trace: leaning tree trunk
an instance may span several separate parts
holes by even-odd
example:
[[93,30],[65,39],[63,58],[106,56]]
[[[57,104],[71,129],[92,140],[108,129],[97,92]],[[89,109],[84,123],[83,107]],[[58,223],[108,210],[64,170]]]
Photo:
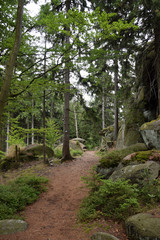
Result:
[[[63,153],[62,160],[63,161],[64,161],[72,159],[72,157],[70,153],[69,140],[70,133],[69,122],[69,110],[70,92],[70,73],[68,65],[69,53],[67,53],[65,57],[66,61],[65,70],[65,85],[66,87],[64,95],[64,133],[63,148],[62,155]],[[66,12],[67,14],[70,8],[71,0],[66,0]],[[69,47],[70,42],[69,35],[66,35],[66,45],[68,45]],[[69,27],[67,25],[66,29],[68,30],[69,33]]]
[[4,109],[6,103],[9,95],[10,86],[11,84],[11,80],[13,75],[13,71],[16,64],[16,60],[19,50],[21,41],[22,29],[23,10],[24,4],[24,0],[18,0],[17,16],[16,23],[16,30],[14,44],[11,53],[7,62],[7,64],[5,73],[2,88],[1,86],[0,99],[0,148],[1,150],[2,138],[2,116]]

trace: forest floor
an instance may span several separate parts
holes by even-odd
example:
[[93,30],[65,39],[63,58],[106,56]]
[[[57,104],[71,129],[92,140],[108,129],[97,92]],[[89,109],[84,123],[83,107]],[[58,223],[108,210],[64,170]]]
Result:
[[4,236],[0,235],[0,240],[90,240],[93,233],[101,231],[109,233],[121,240],[127,240],[122,224],[109,220],[100,219],[88,224],[77,223],[77,215],[82,199],[88,194],[88,190],[85,186],[81,179],[82,176],[86,176],[93,166],[98,163],[98,157],[96,156],[94,151],[87,151],[80,157],[72,161],[65,162],[60,165],[57,164],[53,167],[49,167],[41,163],[35,162],[12,172],[8,172],[0,177],[0,183],[8,182],[8,179],[16,177],[27,170],[26,168],[32,173],[36,172],[40,175],[45,175],[49,179],[49,183],[47,192],[42,193],[37,201],[31,205],[26,207],[22,215],[28,224],[28,229],[24,232]]

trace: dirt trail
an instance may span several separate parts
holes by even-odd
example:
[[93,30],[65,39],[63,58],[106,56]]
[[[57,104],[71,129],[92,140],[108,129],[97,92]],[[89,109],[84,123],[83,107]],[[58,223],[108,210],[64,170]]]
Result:
[[[54,168],[50,171],[49,178],[50,179],[49,184],[48,191],[42,194],[38,200],[32,205],[27,207],[24,213],[25,220],[28,224],[28,229],[24,232],[14,234],[5,236],[0,236],[0,240],[89,240],[92,233],[98,230],[98,224],[95,224],[91,232],[87,233],[84,229],[76,224],[76,215],[80,205],[81,201],[87,194],[87,188],[82,188],[83,184],[81,180],[81,176],[87,175],[89,169],[98,162],[98,158],[93,151],[88,151],[83,154],[83,156],[71,162],[66,162],[61,165]],[[111,232],[115,232],[117,236],[121,240],[126,240],[125,236],[120,226],[116,224],[112,224]]]

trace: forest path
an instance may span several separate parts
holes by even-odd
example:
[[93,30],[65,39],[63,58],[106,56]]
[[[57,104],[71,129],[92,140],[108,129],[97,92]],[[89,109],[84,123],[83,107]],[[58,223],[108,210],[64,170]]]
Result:
[[[80,157],[70,162],[65,162],[57,167],[53,167],[49,172],[49,182],[48,191],[42,194],[38,200],[34,203],[26,208],[24,212],[24,216],[25,220],[28,224],[28,229],[24,232],[22,232],[5,236],[0,236],[0,240],[89,240],[93,232],[99,231],[103,231],[104,228],[116,236],[121,240],[127,240],[122,229],[122,226],[117,224],[110,221],[106,223],[104,220],[97,221],[91,224],[84,227],[82,225],[78,225],[76,216],[81,202],[83,198],[87,195],[88,191],[86,188],[83,188],[84,184],[81,180],[81,176],[88,175],[88,171],[96,164],[98,163],[98,157],[96,156],[94,151],[87,151]],[[87,230],[91,229],[91,231]]]

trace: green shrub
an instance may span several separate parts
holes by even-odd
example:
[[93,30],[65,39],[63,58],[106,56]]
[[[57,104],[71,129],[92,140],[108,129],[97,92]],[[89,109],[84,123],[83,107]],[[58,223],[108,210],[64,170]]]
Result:
[[[83,154],[83,151],[78,149],[76,150],[75,150],[71,148],[70,147],[70,152],[72,156],[79,156]],[[62,149],[61,148],[57,148],[54,150],[55,156],[56,158],[61,159],[62,157]]]
[[148,174],[148,180],[144,181],[142,185],[141,186],[140,192],[139,195],[139,201],[143,203],[141,204],[147,203],[148,206],[150,204],[151,206],[155,204],[160,202],[160,181],[159,179],[155,179],[151,181],[149,178],[149,173],[145,173]]
[[115,219],[122,220],[126,218],[137,211],[138,210],[140,206],[138,200],[138,191],[136,187],[136,185],[131,185],[128,181],[124,181],[120,180],[114,182],[111,180],[100,180],[102,184],[100,184],[99,188],[97,191],[91,192],[89,196],[82,201],[82,204],[80,210],[78,214],[78,217],[80,221],[88,221],[96,218],[102,215],[106,217],[114,218]]
[[23,176],[25,177],[20,177],[16,180],[4,185],[0,185],[0,219],[6,219],[14,217],[15,214],[19,211],[24,209],[26,205],[30,204],[35,201],[38,197],[40,193],[46,190],[46,184],[48,181],[47,179],[43,177],[33,176]]
[[108,180],[104,180],[99,174],[95,174],[95,169],[87,176],[82,178],[86,185],[90,190],[89,195],[83,199],[80,209],[78,213],[78,219],[83,222],[90,221],[97,218],[101,216],[108,217],[114,219],[123,220],[127,218],[127,217],[136,213],[145,211],[147,206],[147,208],[152,208],[159,204],[160,200],[160,180],[158,179],[151,181],[150,178],[150,174],[147,170],[145,173],[145,181],[139,183],[141,184],[131,184],[128,180],[124,180],[120,179],[116,181]]
[[62,157],[62,149],[60,148],[55,148],[54,151],[55,157],[59,159],[63,158]]
[[86,187],[90,189],[91,191],[92,192],[93,192],[99,189],[99,187],[102,183],[101,180],[104,179],[102,175],[101,174],[97,174],[96,171],[97,166],[95,166],[89,171],[89,175],[87,176],[85,176],[81,177],[82,181],[85,183]]
[[83,151],[78,149],[76,150],[70,149],[71,155],[74,156],[81,156],[83,153]]

